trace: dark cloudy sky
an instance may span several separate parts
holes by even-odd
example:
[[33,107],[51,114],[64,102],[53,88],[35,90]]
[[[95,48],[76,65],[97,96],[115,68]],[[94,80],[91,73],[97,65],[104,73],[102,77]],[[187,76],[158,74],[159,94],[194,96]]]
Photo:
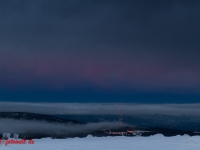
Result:
[[200,18],[200,1],[195,0],[98,0],[0,0],[0,101],[60,102],[130,102],[153,103],[187,103],[200,101]]

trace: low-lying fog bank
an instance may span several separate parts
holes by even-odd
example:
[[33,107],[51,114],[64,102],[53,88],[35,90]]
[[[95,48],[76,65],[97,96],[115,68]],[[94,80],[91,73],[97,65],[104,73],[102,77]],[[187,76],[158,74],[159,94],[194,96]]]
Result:
[[52,123],[44,121],[28,120],[5,119],[4,119],[0,119],[0,133],[16,133],[26,135],[34,135],[53,136],[86,136],[86,135],[102,129],[115,129],[119,128],[120,124],[119,122],[101,122],[97,123],[77,124],[69,123],[65,124],[57,123]]

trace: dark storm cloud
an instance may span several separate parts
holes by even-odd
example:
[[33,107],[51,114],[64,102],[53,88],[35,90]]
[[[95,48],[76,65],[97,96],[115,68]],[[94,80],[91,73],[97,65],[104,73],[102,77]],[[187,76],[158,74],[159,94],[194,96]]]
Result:
[[[96,115],[119,115],[120,113],[120,104],[104,103],[6,103],[1,102],[0,112],[31,112],[35,113],[52,114],[81,115],[87,115],[85,114]],[[122,108],[123,110],[123,115],[167,115],[176,116],[181,115],[192,116],[196,116],[200,115],[200,104],[133,104],[127,103],[129,104],[123,104]]]
[[53,89],[57,90],[74,88],[89,89],[93,88],[106,90],[125,89],[137,91],[148,92],[170,91],[175,92],[198,93],[200,90],[200,62],[199,57],[200,53],[199,49],[200,27],[200,1],[179,0],[157,1],[137,0],[133,1],[129,0],[125,1],[96,1],[88,0],[84,1],[80,0],[71,1],[61,0],[2,0],[0,3],[0,39],[1,43],[0,48],[0,89],[3,91],[8,90],[25,89],[24,93],[28,94],[31,89],[35,89],[41,91],[44,89]]
[[[199,26],[200,22],[198,18],[200,14],[199,8],[200,6],[198,1],[155,1],[151,2],[147,1],[82,1],[56,1],[52,0],[32,1],[1,1],[1,25],[3,33],[1,37],[8,37],[11,41],[13,40],[20,43],[13,43],[23,48],[23,45],[30,46],[37,46],[31,50],[35,50],[42,45],[49,49],[48,44],[54,47],[53,51],[58,47],[58,51],[63,50],[67,51],[66,48],[78,48],[82,50],[82,45],[85,49],[92,48],[96,48],[100,46],[107,49],[111,47],[112,48],[129,48],[129,51],[135,51],[134,49],[138,46],[144,46],[147,50],[148,46],[151,51],[160,51],[160,48],[167,48],[161,51],[175,51],[179,52],[187,50],[189,47],[193,51],[198,49]],[[50,51],[52,50],[43,48],[39,51]],[[62,44],[60,48],[58,44]]]

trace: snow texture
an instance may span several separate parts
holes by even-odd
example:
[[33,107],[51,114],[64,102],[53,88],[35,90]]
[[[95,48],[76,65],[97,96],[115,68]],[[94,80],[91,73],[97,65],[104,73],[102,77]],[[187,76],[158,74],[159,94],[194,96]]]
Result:
[[88,137],[84,138],[79,138],[57,139],[46,138],[42,139],[35,139],[35,143],[31,145],[32,144],[18,145],[10,145],[6,146],[4,145],[0,146],[0,149],[3,150],[41,150],[45,149],[50,150],[135,150],[188,150],[199,150],[200,148],[200,136],[193,136],[191,137],[187,135],[181,136],[165,137],[160,134],[158,134],[153,136],[147,137],[139,137],[141,136],[133,137],[125,137],[121,136],[115,137],[92,137],[90,134]]

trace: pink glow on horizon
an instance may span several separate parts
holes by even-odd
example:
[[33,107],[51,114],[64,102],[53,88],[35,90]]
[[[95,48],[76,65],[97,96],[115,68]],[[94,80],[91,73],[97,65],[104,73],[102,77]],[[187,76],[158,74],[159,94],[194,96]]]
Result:
[[185,69],[178,69],[174,66],[163,66],[155,64],[149,64],[125,63],[121,63],[117,61],[85,60],[77,60],[77,61],[70,59],[44,59],[26,59],[18,61],[14,61],[7,63],[3,61],[0,65],[1,68],[0,73],[0,84],[10,85],[27,84],[31,84],[31,82],[38,82],[38,84],[49,84],[57,88],[61,88],[70,85],[78,85],[83,86],[88,83],[96,86],[108,88],[117,87],[115,86],[124,87],[135,88],[139,87],[144,88],[149,88],[153,87],[157,88],[172,87],[191,87],[199,85],[200,81],[199,77],[200,75],[200,71],[197,69],[192,68],[192,69],[187,68]]

